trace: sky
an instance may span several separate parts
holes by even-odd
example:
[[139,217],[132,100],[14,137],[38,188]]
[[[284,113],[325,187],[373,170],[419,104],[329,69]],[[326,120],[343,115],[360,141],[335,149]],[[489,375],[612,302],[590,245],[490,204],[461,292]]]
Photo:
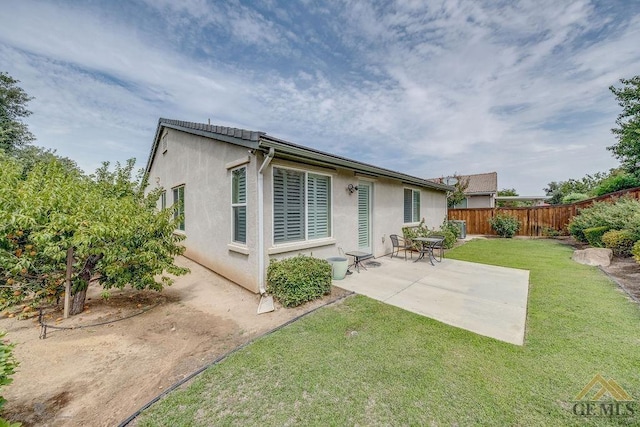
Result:
[[33,99],[28,105],[33,114],[25,120],[40,145],[71,158],[90,173],[104,161],[122,162],[135,156],[139,168],[146,165],[159,117],[257,130],[294,143],[425,178],[497,171],[499,188],[515,188],[520,195],[541,195],[548,182],[575,178],[616,167],[619,163],[605,148],[617,143],[611,131],[621,110],[608,87],[640,73],[640,1],[536,0],[528,1],[464,0],[316,1],[166,0],[56,1],[0,0],[0,71],[8,72]]

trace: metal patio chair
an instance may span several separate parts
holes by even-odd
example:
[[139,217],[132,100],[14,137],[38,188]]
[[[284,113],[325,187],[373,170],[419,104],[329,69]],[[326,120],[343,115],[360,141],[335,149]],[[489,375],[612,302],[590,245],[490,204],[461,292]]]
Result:
[[411,241],[402,237],[400,237],[396,234],[392,234],[390,237],[392,244],[392,248],[391,259],[394,255],[399,256],[399,253],[401,250],[404,251],[404,258],[406,261],[406,252],[410,250],[411,259],[413,254],[412,249],[413,251],[413,245]]

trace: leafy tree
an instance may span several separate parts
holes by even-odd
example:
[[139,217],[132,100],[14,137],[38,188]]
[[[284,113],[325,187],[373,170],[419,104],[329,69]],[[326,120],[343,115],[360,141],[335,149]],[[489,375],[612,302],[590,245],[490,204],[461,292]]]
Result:
[[[465,193],[469,185],[469,177],[465,178],[455,173],[452,177],[456,179],[456,183],[454,184],[455,190],[449,194],[447,201],[448,201],[448,207],[451,208],[457,205],[462,202],[466,198]],[[440,180],[443,181],[443,179]]]
[[[511,201],[497,201],[496,204],[497,207],[519,207],[524,206],[531,205],[531,202]],[[507,188],[498,191],[497,196],[517,196],[519,195],[515,188]]]
[[86,292],[90,281],[97,280],[105,290],[130,285],[134,288],[159,290],[173,282],[166,273],[176,275],[185,274],[187,270],[174,265],[174,256],[181,254],[184,249],[179,243],[182,238],[174,233],[176,222],[170,209],[157,212],[156,203],[160,194],[160,188],[145,196],[140,191],[141,186],[132,181],[133,160],[123,166],[116,164],[113,173],[106,162],[94,175],[88,176],[56,159],[37,163],[27,173],[19,161],[0,154],[0,305],[7,306],[30,298],[34,304],[57,299],[64,291],[67,257],[71,259],[71,315],[83,311]]
[[566,181],[562,181],[558,182],[554,181],[550,182],[547,187],[543,189],[547,195],[552,197],[547,201],[551,204],[562,204],[565,197],[572,193],[585,194],[591,194],[594,190],[604,179],[614,172],[610,170],[609,174],[601,172],[598,172],[592,175],[587,174],[582,178],[578,180],[574,179],[570,179]]
[[615,95],[619,105],[623,108],[616,121],[617,127],[611,130],[618,140],[618,143],[606,148],[611,151],[615,157],[620,160],[625,171],[640,177],[640,74],[630,79],[621,79],[622,87],[617,89],[615,86],[610,86],[611,92]]
[[9,153],[9,156],[17,160],[23,168],[23,176],[26,177],[26,174],[34,168],[38,163],[47,163],[56,160],[66,169],[81,172],[81,169],[77,166],[76,162],[68,158],[57,155],[55,150],[48,149],[34,145],[25,145],[14,150]]
[[19,146],[32,142],[35,138],[21,119],[30,115],[32,113],[25,106],[32,98],[28,96],[24,90],[16,84],[20,82],[4,72],[0,72],[0,151],[10,151]]
[[593,196],[599,196],[622,190],[630,188],[640,187],[640,174],[637,176],[621,170],[617,170],[612,172],[610,176],[600,182],[600,183],[593,191]]

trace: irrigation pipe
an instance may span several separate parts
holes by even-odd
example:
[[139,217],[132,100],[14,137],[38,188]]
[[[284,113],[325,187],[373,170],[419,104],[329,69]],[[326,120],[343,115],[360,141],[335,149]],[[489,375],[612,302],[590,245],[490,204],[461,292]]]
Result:
[[46,339],[47,329],[64,330],[70,330],[101,326],[132,318],[133,317],[140,315],[158,306],[161,303],[157,303],[142,310],[141,311],[124,317],[107,321],[85,325],[62,327],[64,326],[58,326],[47,324],[42,321],[43,317],[43,313],[41,308],[39,315],[39,322],[41,329],[39,339]]
[[355,293],[350,292],[335,300],[326,303],[307,312],[297,316],[278,326],[256,337],[237,347],[218,357],[211,362],[201,367],[194,372],[173,384],[151,400],[119,424],[118,427],[125,427],[139,416],[145,410],[168,394],[189,381],[196,376],[200,374],[210,367],[214,366],[240,350],[246,347],[259,339],[266,337],[283,328],[320,309],[336,303]]

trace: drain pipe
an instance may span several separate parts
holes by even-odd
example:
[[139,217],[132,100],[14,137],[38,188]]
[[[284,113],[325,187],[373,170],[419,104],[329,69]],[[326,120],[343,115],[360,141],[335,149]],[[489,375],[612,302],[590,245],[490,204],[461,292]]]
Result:
[[266,293],[264,273],[265,267],[265,261],[264,257],[265,253],[264,238],[264,177],[263,173],[266,167],[269,165],[275,154],[275,149],[271,147],[258,171],[258,258],[259,270],[258,274],[259,286],[259,291],[262,295]]

